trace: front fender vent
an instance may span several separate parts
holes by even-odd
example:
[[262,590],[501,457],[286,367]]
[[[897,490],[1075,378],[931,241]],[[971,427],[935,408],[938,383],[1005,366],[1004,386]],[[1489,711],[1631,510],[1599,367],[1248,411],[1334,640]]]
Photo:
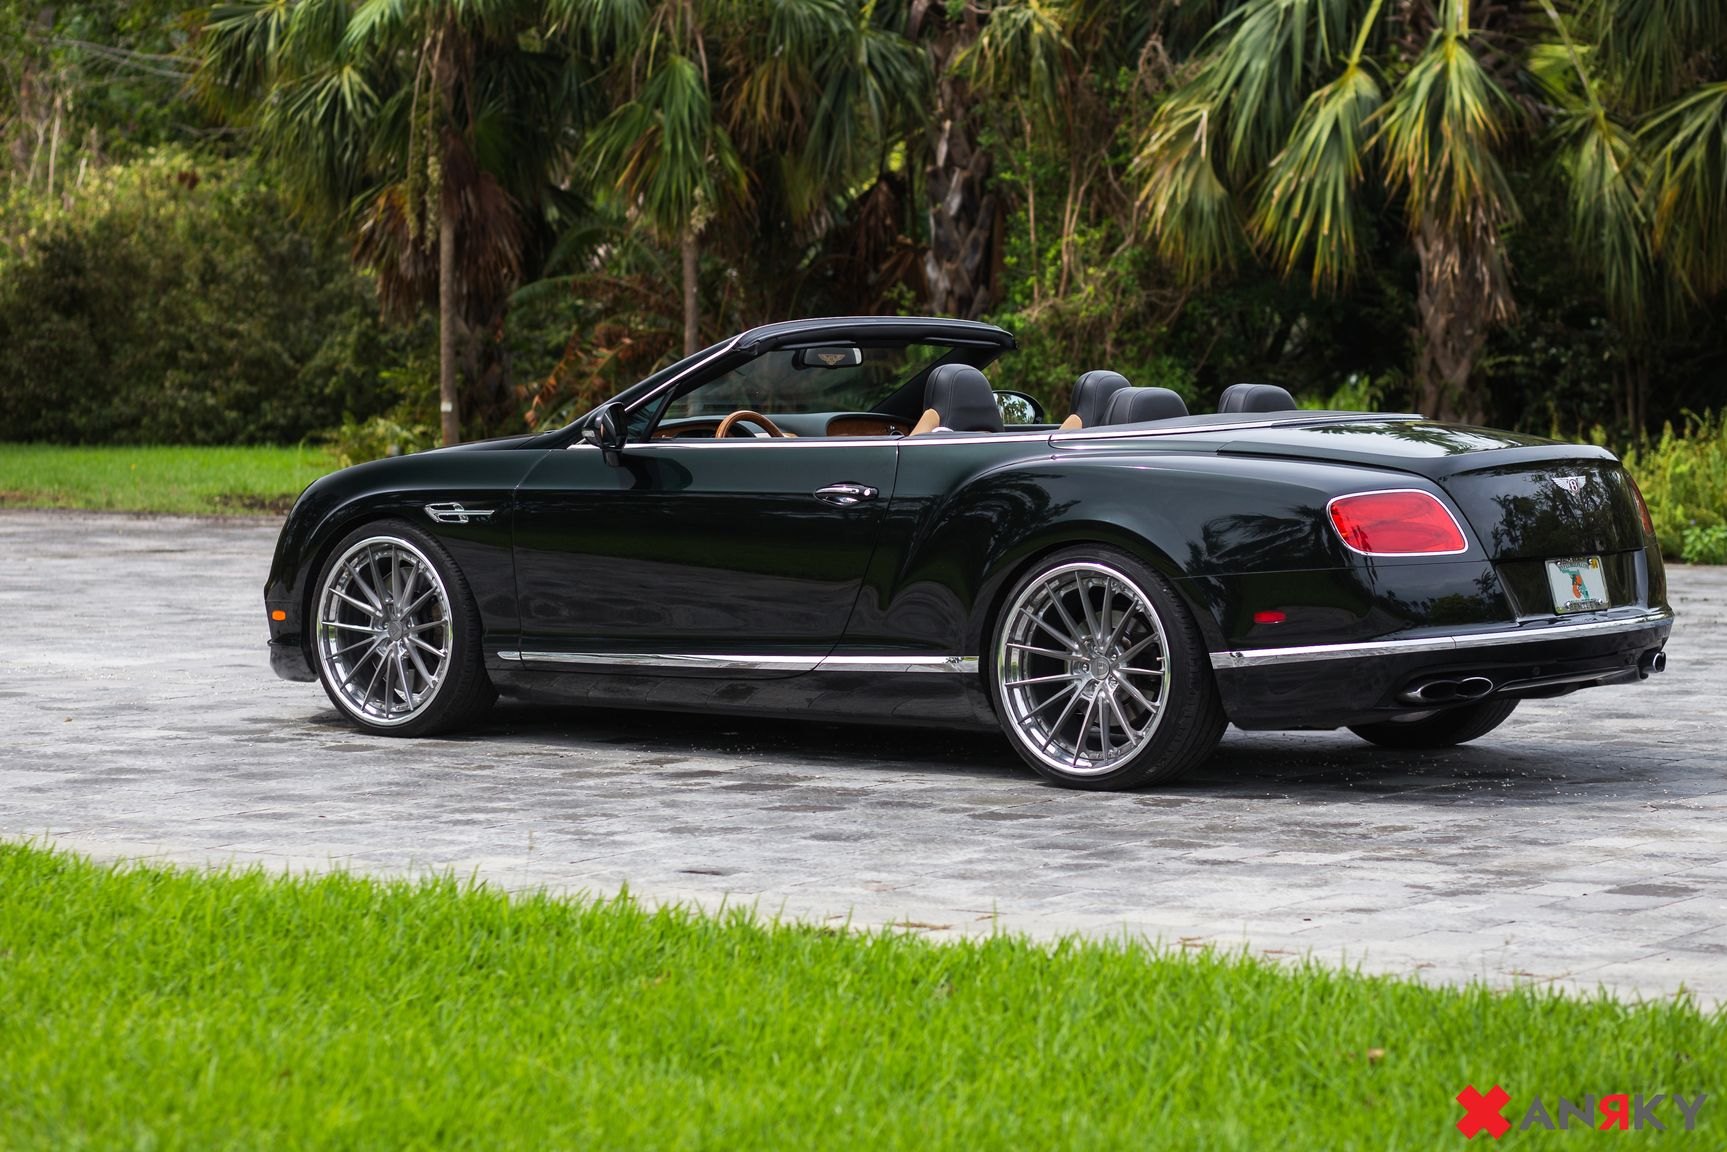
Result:
[[483,521],[489,519],[494,513],[494,509],[468,509],[458,502],[443,502],[424,505],[424,510],[430,519],[441,524],[467,524],[473,521]]

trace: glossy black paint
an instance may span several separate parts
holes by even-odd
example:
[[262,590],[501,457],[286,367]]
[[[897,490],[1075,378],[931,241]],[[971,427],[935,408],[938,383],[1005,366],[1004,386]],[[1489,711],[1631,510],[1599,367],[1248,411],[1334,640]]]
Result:
[[[450,553],[480,604],[488,669],[503,692],[592,703],[969,725],[990,723],[985,674],[666,670],[537,662],[533,654],[652,654],[985,657],[1005,589],[1038,557],[1072,543],[1102,542],[1133,552],[1166,577],[1190,609],[1212,653],[1501,631],[1552,619],[1544,559],[1601,554],[1614,613],[1665,607],[1665,580],[1622,469],[1605,450],[1400,416],[1324,413],[1214,415],[1070,432],[1010,427],[1005,435],[642,441],[656,404],[681,378],[724,371],[764,349],[937,336],[985,362],[1013,338],[984,324],[869,318],[769,326],[708,349],[619,395],[628,440],[612,465],[579,423],[560,430],[366,464],[324,478],[305,491],[286,522],[265,591],[266,607],[288,617],[271,625],[272,665],[291,679],[310,674],[305,628],[310,590],[332,546],[355,525],[399,516],[434,534]],[[1636,676],[1637,659],[1665,642],[1665,623],[1576,643],[1217,669],[1229,717],[1241,727],[1330,727],[1411,712],[1395,695],[1412,677],[1465,668],[1487,672],[1527,695]],[[1365,557],[1346,548],[1326,520],[1333,497],[1385,488],[1420,488],[1452,508],[1466,529],[1467,551],[1442,557]],[[494,510],[491,519],[458,525],[432,523],[423,506],[445,500]],[[875,489],[875,498],[842,508],[817,498],[816,490],[840,481]],[[898,408],[915,415],[917,396],[903,389]],[[1255,624],[1255,612],[1282,612],[1282,623]]]
[[[840,643],[894,485],[897,450],[893,440],[730,442],[709,440],[657,441],[627,450],[619,466],[607,466],[594,450],[545,452],[518,489],[513,507],[522,651],[748,653],[824,656]],[[814,497],[818,488],[846,481],[877,489],[877,498],[842,508]]]

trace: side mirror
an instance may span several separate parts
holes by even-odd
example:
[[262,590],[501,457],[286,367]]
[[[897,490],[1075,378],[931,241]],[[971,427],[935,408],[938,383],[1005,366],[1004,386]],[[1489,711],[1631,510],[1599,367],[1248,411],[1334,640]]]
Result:
[[1010,390],[996,390],[993,395],[1004,422],[1010,424],[1039,424],[1047,422],[1046,414],[1040,403],[1033,397],[1026,393]]
[[621,454],[626,442],[625,412],[622,404],[614,401],[602,405],[588,417],[580,433],[583,442],[600,448],[607,465],[618,466],[621,462]]

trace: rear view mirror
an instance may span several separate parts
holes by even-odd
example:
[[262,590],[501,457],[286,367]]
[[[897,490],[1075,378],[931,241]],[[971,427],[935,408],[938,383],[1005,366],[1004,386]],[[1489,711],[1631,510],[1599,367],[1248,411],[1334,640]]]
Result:
[[862,350],[855,346],[825,346],[795,350],[792,364],[796,369],[817,368],[831,369],[845,367],[855,367],[861,365],[863,358]]
[[580,434],[583,442],[600,448],[606,463],[615,466],[621,463],[621,454],[624,447],[626,434],[625,413],[622,405],[616,401],[606,403],[591,413],[585,422]]
[[1047,422],[1045,411],[1039,402],[1033,397],[1025,393],[1011,390],[995,390],[994,396],[1005,424],[1039,424]]

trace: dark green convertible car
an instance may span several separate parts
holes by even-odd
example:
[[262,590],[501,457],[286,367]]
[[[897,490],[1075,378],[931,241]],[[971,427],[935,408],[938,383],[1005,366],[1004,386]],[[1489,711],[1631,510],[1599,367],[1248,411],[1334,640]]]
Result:
[[1052,423],[1028,396],[992,391],[987,373],[1015,340],[993,325],[939,319],[867,317],[793,321],[753,329],[659,371],[562,429],[356,465],[313,483],[287,517],[265,590],[273,668],[288,680],[320,680],[338,710],[367,731],[421,736],[470,724],[501,694],[595,705],[1000,729],[1030,766],[1061,785],[1110,790],[1167,780],[1206,758],[1224,729],[1348,728],[1381,746],[1436,747],[1474,739],[1503,722],[1520,700],[1639,680],[1661,669],[1672,617],[1647,512],[1630,476],[1606,450],[1402,415],[1299,411],[1282,388],[1238,384],[1211,414],[1189,414],[1178,395],[1095,370],[1073,382],[1071,410]]

